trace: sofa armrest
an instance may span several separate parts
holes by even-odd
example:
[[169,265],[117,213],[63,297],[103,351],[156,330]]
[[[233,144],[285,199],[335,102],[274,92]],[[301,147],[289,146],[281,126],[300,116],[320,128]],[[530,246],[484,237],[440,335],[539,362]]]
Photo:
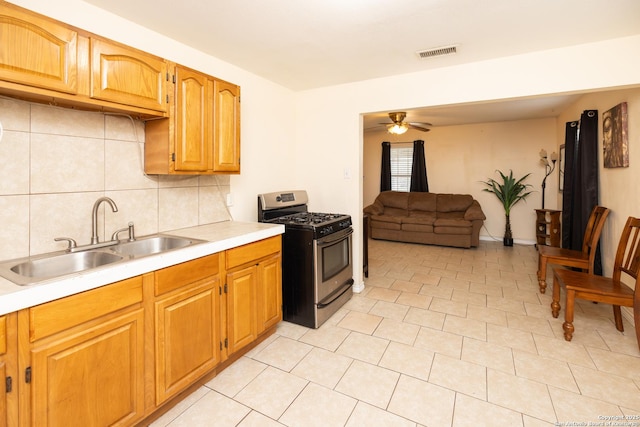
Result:
[[384,206],[380,201],[376,200],[374,203],[364,208],[363,211],[365,214],[374,215],[380,215],[384,213]]
[[469,221],[478,220],[485,220],[486,218],[478,201],[475,199],[466,211],[464,215],[464,219]]

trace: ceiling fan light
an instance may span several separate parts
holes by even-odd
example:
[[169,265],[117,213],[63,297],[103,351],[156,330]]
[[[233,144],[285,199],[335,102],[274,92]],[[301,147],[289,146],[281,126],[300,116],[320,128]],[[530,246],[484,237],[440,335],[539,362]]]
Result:
[[402,123],[400,124],[394,124],[389,126],[388,128],[388,132],[392,134],[399,135],[403,134],[408,130],[408,126],[406,124]]

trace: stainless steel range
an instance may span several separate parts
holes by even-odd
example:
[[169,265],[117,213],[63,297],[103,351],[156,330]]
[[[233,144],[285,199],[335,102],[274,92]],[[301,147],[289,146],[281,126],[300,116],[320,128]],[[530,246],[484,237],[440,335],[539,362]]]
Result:
[[258,221],[284,224],[282,267],[283,273],[283,318],[287,321],[314,328],[318,328],[346,302],[351,298],[353,281],[352,249],[352,224],[350,215],[308,212],[307,208],[308,198],[306,191],[295,191],[258,194]]

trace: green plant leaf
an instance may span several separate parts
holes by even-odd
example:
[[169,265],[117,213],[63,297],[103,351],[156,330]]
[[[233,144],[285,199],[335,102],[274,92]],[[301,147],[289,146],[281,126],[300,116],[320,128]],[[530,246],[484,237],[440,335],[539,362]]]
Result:
[[523,200],[533,192],[528,190],[532,185],[523,182],[530,176],[530,172],[517,180],[513,177],[513,173],[510,169],[509,175],[505,175],[501,170],[497,170],[501,177],[501,182],[495,180],[490,178],[486,181],[480,181],[488,187],[482,191],[493,193],[503,205],[506,215],[509,216],[512,207],[520,201]]

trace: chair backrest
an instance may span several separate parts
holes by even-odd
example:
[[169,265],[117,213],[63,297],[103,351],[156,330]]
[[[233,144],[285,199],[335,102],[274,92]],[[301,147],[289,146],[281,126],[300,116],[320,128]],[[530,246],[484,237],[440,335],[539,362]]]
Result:
[[611,210],[602,206],[595,206],[591,213],[584,233],[582,251],[583,255],[588,255],[589,261],[589,272],[593,273],[595,254],[596,256],[596,249],[606,220]]
[[620,281],[622,271],[637,280],[639,276],[640,268],[640,218],[629,217],[622,232],[615,258],[613,276],[614,281]]

